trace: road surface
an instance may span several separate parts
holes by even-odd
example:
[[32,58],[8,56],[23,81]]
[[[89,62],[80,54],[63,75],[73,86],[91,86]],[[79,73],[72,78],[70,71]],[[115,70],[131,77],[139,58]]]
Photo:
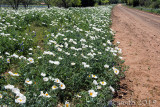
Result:
[[[115,37],[116,41],[120,41],[120,43],[119,47],[122,48],[123,53],[123,57],[125,60],[125,64],[129,66],[129,70],[125,72],[126,77],[125,79],[121,81],[121,89],[119,92],[118,97],[114,100],[121,106],[130,106],[132,105],[126,102],[128,102],[132,100],[133,106],[138,107],[160,107],[160,16],[134,9],[128,8],[120,4],[116,6],[115,6],[112,13],[112,29],[116,32],[116,36]],[[120,102],[118,101],[123,101],[124,103]]]

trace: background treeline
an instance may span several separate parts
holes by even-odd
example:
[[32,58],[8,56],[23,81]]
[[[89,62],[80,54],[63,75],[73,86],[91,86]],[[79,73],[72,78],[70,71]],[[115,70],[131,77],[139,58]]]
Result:
[[121,1],[127,4],[135,7],[136,6],[141,6],[153,8],[160,8],[160,0],[123,0]]
[[84,7],[91,6],[100,5],[111,4],[115,4],[119,2],[118,0],[0,0],[0,5],[9,5],[14,9],[18,9],[19,5],[23,5],[26,9],[29,5],[47,5],[49,9],[50,6],[55,6],[68,8],[69,7]]

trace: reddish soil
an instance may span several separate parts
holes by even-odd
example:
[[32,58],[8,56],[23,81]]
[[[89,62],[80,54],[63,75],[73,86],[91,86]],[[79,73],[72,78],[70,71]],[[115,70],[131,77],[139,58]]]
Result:
[[119,4],[119,5],[115,6],[112,13],[112,29],[116,32],[115,37],[116,41],[120,41],[120,43],[119,47],[122,48],[123,53],[123,57],[125,61],[125,65],[127,65],[130,67],[128,71],[124,72],[126,76],[125,79],[121,80],[121,87],[117,97],[113,100],[120,106],[123,107],[127,106],[132,107],[160,107],[160,16],[151,14],[146,12],[144,12],[134,9],[128,8]]

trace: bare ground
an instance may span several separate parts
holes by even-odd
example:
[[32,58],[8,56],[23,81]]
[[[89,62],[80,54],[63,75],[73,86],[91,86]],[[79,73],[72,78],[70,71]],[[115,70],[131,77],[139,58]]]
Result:
[[127,106],[132,107],[160,107],[160,16],[148,13],[133,9],[128,8],[119,4],[119,5],[115,6],[113,10],[112,17],[112,29],[117,32],[116,33],[116,37],[115,35],[116,40],[121,42],[119,47],[122,48],[123,52],[123,57],[125,60],[125,64],[129,66],[129,71],[125,72],[126,78],[122,80],[121,81],[121,88],[118,95],[114,100],[118,105],[123,107]]

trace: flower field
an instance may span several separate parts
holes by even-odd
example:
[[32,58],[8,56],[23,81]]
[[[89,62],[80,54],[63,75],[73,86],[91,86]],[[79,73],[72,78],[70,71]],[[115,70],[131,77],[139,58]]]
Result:
[[111,102],[114,94],[119,87],[119,81],[125,70],[124,62],[121,56],[122,50],[118,47],[119,41],[115,44],[113,43],[114,39],[114,32],[110,29],[111,21],[110,16],[111,14],[112,6],[101,6],[99,7],[75,8],[70,8],[66,9],[54,7],[49,9],[42,8],[40,9],[15,10],[5,9],[0,10],[0,105],[6,105],[14,107],[18,106],[23,107],[52,107],[56,106],[75,107],[104,107],[110,105],[114,106]]

